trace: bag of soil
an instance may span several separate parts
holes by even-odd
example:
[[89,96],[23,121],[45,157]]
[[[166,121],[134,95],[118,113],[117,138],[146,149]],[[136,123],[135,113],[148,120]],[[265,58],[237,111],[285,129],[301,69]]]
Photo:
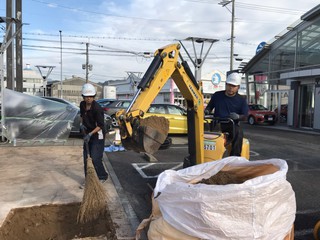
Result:
[[174,228],[190,236],[202,239],[235,239],[239,240],[246,239],[284,239],[291,230],[295,219],[296,207],[295,195],[290,183],[285,179],[288,168],[286,161],[279,159],[274,159],[254,161],[250,161],[240,157],[229,157],[224,159],[201,164],[177,171],[167,170],[161,174],[158,178],[154,192],[155,200],[159,206],[163,219]]

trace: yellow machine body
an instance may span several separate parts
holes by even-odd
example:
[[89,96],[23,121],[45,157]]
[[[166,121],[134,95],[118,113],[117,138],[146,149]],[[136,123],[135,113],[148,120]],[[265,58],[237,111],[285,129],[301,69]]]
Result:
[[[217,138],[209,136],[204,137],[204,109],[203,96],[200,87],[186,61],[183,60],[180,51],[180,44],[171,44],[157,50],[154,55],[154,59],[137,87],[137,91],[129,107],[125,110],[121,110],[116,114],[118,121],[122,143],[126,149],[130,149],[139,152],[145,152],[153,154],[158,149],[164,141],[169,128],[160,129],[156,126],[142,125],[144,115],[162,88],[170,78],[174,81],[186,101],[187,105],[189,159],[190,164],[188,166],[199,164],[209,161],[221,159],[225,150],[224,141],[222,136]],[[244,154],[250,152],[245,150]],[[214,148],[216,152],[210,150]]]
[[[208,162],[221,159],[230,155],[231,148],[230,144],[226,146],[225,134],[224,133],[216,132],[205,132],[204,137],[204,162]],[[249,159],[250,155],[250,144],[248,140],[249,139],[244,138],[243,141],[242,146],[241,157],[243,157],[247,159]]]

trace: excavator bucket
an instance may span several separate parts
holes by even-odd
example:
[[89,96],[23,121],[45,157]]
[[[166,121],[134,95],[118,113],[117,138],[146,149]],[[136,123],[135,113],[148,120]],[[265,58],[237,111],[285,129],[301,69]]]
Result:
[[125,149],[129,150],[133,150],[137,152],[145,152],[151,154],[155,153],[160,147],[164,142],[167,137],[169,130],[169,121],[163,117],[152,116],[144,119],[140,119],[139,123],[133,126],[133,131],[132,136],[124,139],[122,139],[122,143]]

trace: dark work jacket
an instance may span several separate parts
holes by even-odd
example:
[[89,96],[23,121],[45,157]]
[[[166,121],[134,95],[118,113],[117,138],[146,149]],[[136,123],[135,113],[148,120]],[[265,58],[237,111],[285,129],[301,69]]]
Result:
[[245,98],[238,94],[238,93],[234,96],[230,97],[226,95],[224,89],[223,91],[219,91],[214,93],[211,98],[206,108],[210,113],[214,108],[214,116],[217,117],[224,118],[228,118],[232,112],[236,113],[240,115],[244,115],[247,116],[248,114],[248,105]]
[[[86,104],[83,100],[80,104],[80,116],[82,117],[82,121],[83,125],[87,128],[87,133],[91,132],[94,129],[98,126],[102,129],[103,139],[105,138],[105,134],[106,134],[105,130],[104,117],[104,112],[100,105],[95,101],[92,102],[91,108],[87,111],[86,110]],[[96,133],[91,137],[98,138],[98,133]]]

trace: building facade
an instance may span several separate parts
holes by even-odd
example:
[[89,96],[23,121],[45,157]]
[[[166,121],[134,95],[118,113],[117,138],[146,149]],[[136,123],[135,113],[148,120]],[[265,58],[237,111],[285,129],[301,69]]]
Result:
[[281,109],[281,105],[287,105],[287,116],[286,121],[288,125],[294,128],[304,128],[312,130],[320,130],[320,40],[320,4],[303,15],[299,21],[287,27],[285,31],[275,37],[275,41],[264,44],[262,48],[257,53],[242,69],[246,76],[247,84],[247,97],[249,102],[262,104],[272,110],[275,108]]
[[[62,98],[71,102],[78,106],[83,99],[81,93],[82,87],[86,82],[87,81],[83,78],[75,76],[72,76],[71,78],[63,80],[62,82],[58,81],[56,81],[48,82],[47,87],[47,91],[46,89],[47,95],[45,96],[53,97]],[[97,99],[103,98],[103,90],[101,85],[91,82],[90,82],[96,89],[97,93],[96,98]]]

